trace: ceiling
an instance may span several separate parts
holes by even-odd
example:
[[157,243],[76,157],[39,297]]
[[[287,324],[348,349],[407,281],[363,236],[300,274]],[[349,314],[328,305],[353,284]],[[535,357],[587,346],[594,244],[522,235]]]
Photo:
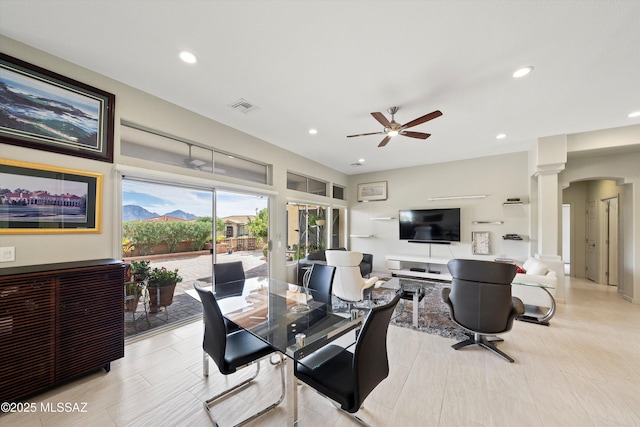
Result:
[[[628,118],[629,113],[640,110],[640,1],[584,1],[299,1],[15,0],[0,0],[0,33],[154,95],[347,174],[354,174],[526,150],[540,137],[640,124],[640,117]],[[376,148],[384,135],[345,138],[351,134],[382,131],[382,127],[369,113],[386,111],[391,105],[400,107],[395,119],[402,124],[438,109],[444,115],[410,130],[433,134],[426,140],[397,136],[384,148]],[[228,106],[241,98],[258,107],[246,114]],[[177,59],[180,50],[189,50],[199,58],[196,65],[188,65]],[[534,66],[533,73],[515,80],[511,73],[523,66]],[[315,136],[308,133],[310,127],[319,130]],[[495,139],[500,132],[508,135],[502,140]]]

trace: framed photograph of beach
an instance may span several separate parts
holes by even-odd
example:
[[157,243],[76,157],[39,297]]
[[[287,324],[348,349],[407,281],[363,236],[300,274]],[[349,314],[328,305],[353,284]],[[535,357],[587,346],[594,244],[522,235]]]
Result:
[[115,96],[109,93],[4,54],[0,53],[0,142],[113,163],[113,141]]
[[101,233],[102,174],[38,164],[14,161],[0,158],[0,234],[91,233]]

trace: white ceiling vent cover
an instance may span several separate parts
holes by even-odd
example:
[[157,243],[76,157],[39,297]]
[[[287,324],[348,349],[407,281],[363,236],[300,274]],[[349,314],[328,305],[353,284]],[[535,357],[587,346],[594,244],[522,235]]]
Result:
[[247,113],[254,110],[258,108],[258,107],[252,104],[248,101],[244,99],[241,98],[236,101],[230,104],[228,104],[228,106],[239,111],[243,113]]

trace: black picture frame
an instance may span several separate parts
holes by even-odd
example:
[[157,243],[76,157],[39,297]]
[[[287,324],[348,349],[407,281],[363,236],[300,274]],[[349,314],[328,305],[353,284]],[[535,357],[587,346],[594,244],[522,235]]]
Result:
[[0,159],[0,234],[91,233],[100,233],[102,221],[102,192],[103,174],[39,164]]
[[4,143],[113,163],[115,95],[42,68],[2,53],[0,53],[0,143]]

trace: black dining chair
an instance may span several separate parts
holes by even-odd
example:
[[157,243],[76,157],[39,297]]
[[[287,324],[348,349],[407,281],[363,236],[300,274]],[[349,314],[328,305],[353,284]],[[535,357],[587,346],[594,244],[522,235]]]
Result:
[[245,274],[243,266],[242,261],[233,261],[235,262],[218,263],[214,263],[213,268],[214,283],[217,287],[217,285],[236,281],[245,279]]
[[337,269],[333,266],[317,264],[313,264],[310,275],[308,277],[308,281],[307,288],[313,291],[313,299],[316,301],[327,304],[330,308],[332,304],[332,285],[336,270]]
[[[234,296],[241,296],[244,286],[245,274],[242,261],[233,261],[235,262],[218,263],[214,263],[213,269],[214,287],[217,300],[218,299]],[[225,322],[229,332],[242,329],[231,321],[225,318]]]
[[[391,301],[384,305],[374,307],[367,315],[358,334],[353,353],[336,345],[328,345],[315,352],[295,365],[295,374],[297,378],[317,391],[340,405],[340,409],[352,414],[358,411],[367,397],[383,379],[389,375],[389,366],[387,352],[387,334],[389,322],[400,297],[396,295]],[[359,423],[367,424],[358,417],[352,415]]]
[[469,338],[452,346],[456,350],[471,345],[477,345],[491,351],[512,363],[514,360],[508,355],[497,348],[495,343],[503,340],[494,335],[510,331],[515,317],[524,314],[524,306],[521,300],[511,295],[511,283],[516,273],[516,266],[512,264],[480,260],[460,259],[453,259],[448,262],[448,268],[452,276],[451,288],[443,287],[441,298],[449,307],[451,320],[469,332]]
[[[255,363],[256,367],[255,375],[205,401],[204,405],[211,420],[217,425],[216,421],[211,410],[217,400],[231,393],[248,384],[256,378],[260,370],[260,359],[267,358],[276,351],[269,345],[247,331],[242,329],[230,333],[227,329],[223,316],[213,293],[195,284],[194,285],[203,305],[205,328],[203,342],[203,348],[217,366],[221,374],[230,375],[240,369]],[[279,366],[281,373],[281,394],[278,400],[267,407],[236,424],[242,425],[256,418],[279,405],[283,400],[285,391],[284,362],[281,354]]]

